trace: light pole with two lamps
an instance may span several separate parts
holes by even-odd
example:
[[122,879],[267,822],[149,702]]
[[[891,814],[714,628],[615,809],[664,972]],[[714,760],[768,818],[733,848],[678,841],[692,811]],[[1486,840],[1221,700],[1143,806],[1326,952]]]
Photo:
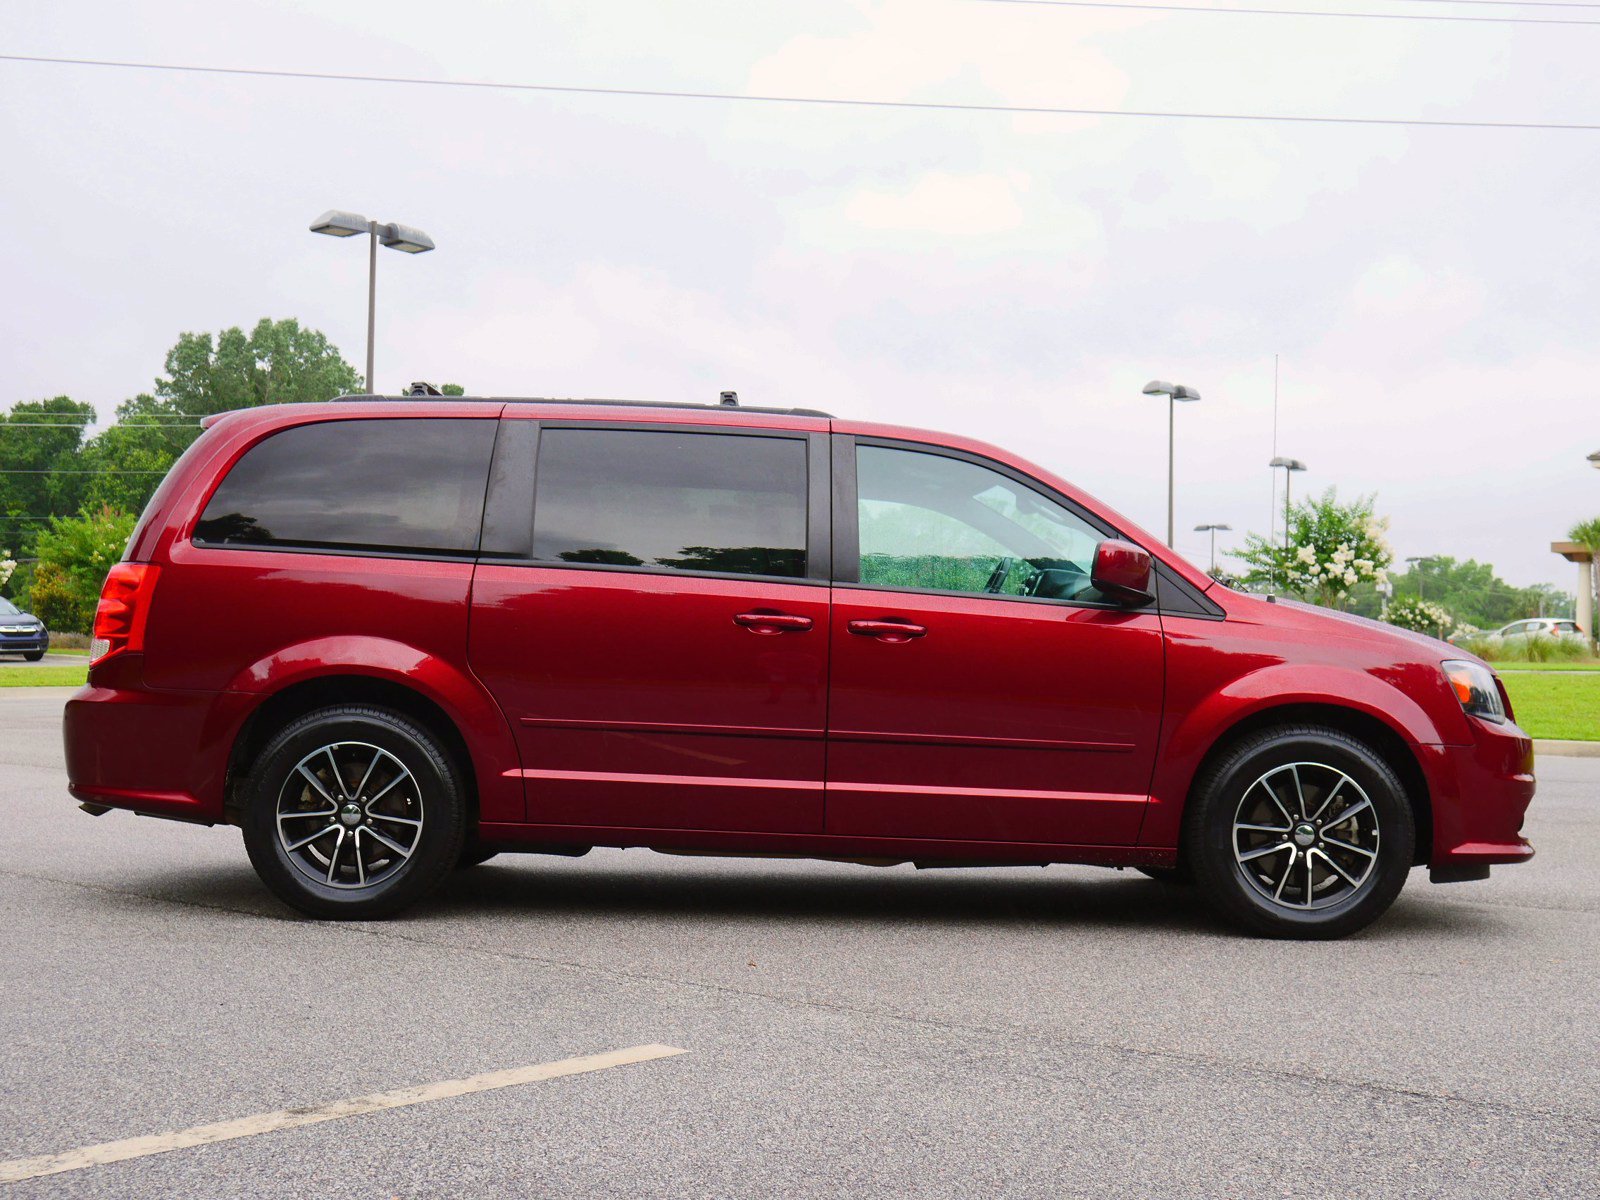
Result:
[[373,395],[375,312],[376,249],[379,244],[410,254],[418,254],[433,250],[435,245],[431,238],[421,230],[400,224],[370,221],[362,215],[331,209],[317,218],[309,227],[312,232],[340,238],[346,238],[365,233],[369,236],[369,272],[365,390],[368,395]]
[[1216,531],[1231,531],[1231,525],[1224,523],[1210,523],[1194,526],[1195,532],[1210,532],[1210,575],[1217,576]]
[[1290,495],[1292,474],[1308,470],[1307,464],[1298,459],[1280,456],[1270,460],[1269,467],[1273,469],[1285,469],[1285,493],[1284,506],[1285,528],[1285,549],[1290,545],[1289,525],[1291,504]]
[[1424,591],[1424,574],[1422,570],[1422,565],[1434,561],[1433,556],[1407,556],[1404,561],[1408,564],[1413,566],[1417,578],[1418,596],[1419,601],[1425,598]]
[[1201,396],[1197,390],[1181,385],[1176,385],[1160,380],[1153,380],[1142,389],[1144,395],[1166,395],[1169,399],[1169,449],[1167,515],[1167,544],[1172,547],[1175,539],[1174,502],[1175,406],[1178,401],[1189,402],[1201,400]]

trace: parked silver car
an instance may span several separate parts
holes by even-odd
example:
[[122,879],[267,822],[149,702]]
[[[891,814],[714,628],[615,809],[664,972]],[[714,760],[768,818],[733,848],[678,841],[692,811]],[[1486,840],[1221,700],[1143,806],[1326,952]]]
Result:
[[1458,645],[1471,640],[1490,638],[1506,639],[1545,635],[1560,638],[1584,636],[1583,630],[1575,621],[1562,618],[1540,617],[1514,621],[1497,630],[1488,630],[1454,633],[1447,640],[1452,644]]

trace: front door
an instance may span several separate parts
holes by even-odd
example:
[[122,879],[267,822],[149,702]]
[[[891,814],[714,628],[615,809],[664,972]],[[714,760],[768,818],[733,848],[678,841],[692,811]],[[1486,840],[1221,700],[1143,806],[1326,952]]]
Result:
[[[790,832],[821,831],[829,592],[814,527],[825,522],[826,479],[810,481],[811,434],[786,432],[543,425],[523,470],[532,472],[532,536],[521,555],[480,563],[474,579],[469,659],[517,730],[530,823],[580,826]],[[517,493],[513,470],[496,458],[495,483]],[[807,503],[813,486],[824,490],[816,515]],[[502,444],[532,443],[534,438],[502,438]]]
[[1153,610],[1130,611],[1105,601],[1088,580],[1095,546],[1112,532],[1009,472],[974,458],[901,443],[872,443],[836,437],[835,553],[840,577],[833,603],[827,829],[828,833],[988,842],[1135,845],[1148,793],[1161,715],[1164,653],[1159,618]]

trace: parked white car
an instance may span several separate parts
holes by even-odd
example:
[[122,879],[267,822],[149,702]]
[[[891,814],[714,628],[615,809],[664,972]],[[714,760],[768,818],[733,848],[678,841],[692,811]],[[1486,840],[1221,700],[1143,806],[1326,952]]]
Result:
[[1452,644],[1459,644],[1471,640],[1497,638],[1501,640],[1542,635],[1564,638],[1573,637],[1580,638],[1584,636],[1581,628],[1574,620],[1548,617],[1543,617],[1514,621],[1497,630],[1488,631],[1459,632],[1446,639]]

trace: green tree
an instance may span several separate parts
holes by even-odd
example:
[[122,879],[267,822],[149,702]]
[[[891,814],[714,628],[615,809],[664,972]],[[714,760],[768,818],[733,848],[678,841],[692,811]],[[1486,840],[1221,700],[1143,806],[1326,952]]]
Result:
[[1250,533],[1243,548],[1232,552],[1251,566],[1243,581],[1256,588],[1277,587],[1327,607],[1344,607],[1353,591],[1365,584],[1384,584],[1392,552],[1383,537],[1388,521],[1374,517],[1374,497],[1368,495],[1342,505],[1332,487],[1322,495],[1294,505],[1289,515],[1287,545]]
[[62,395],[49,399],[16,403],[9,414],[0,414],[0,544],[15,547],[20,557],[30,557],[35,540],[49,517],[77,512],[87,476],[78,474],[85,427],[96,416],[93,407]]
[[166,355],[163,376],[156,378],[154,392],[137,395],[117,408],[118,419],[83,449],[84,467],[97,473],[84,476],[83,502],[91,506],[106,505],[131,513],[140,512],[168,468],[198,435],[200,417],[269,403],[320,402],[360,390],[361,377],[321,332],[303,327],[293,318],[275,321],[264,317],[248,335],[235,326],[216,335],[184,333]]
[[1480,629],[1494,629],[1509,622],[1527,617],[1569,611],[1570,595],[1546,583],[1518,589],[1499,578],[1491,565],[1470,559],[1462,561],[1446,555],[1435,555],[1411,564],[1406,572],[1393,578],[1395,598],[1416,597],[1439,603],[1462,625]]
[[157,379],[154,399],[167,414],[204,415],[271,403],[322,402],[340,394],[361,391],[361,377],[320,331],[301,327],[297,319],[261,319],[248,336],[237,326],[222,331],[214,341],[210,334],[184,333],[165,358],[166,376]]
[[95,608],[107,572],[121,557],[136,522],[133,514],[103,507],[78,517],[52,519],[49,529],[39,535],[36,550],[38,559],[31,584],[31,610],[54,630],[90,633]]

